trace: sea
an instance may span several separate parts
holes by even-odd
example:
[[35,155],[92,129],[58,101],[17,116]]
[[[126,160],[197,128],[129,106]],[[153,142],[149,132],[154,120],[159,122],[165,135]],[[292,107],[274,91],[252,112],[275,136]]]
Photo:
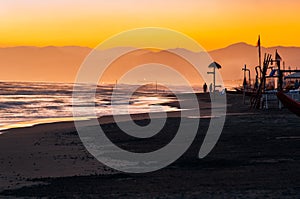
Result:
[[[73,83],[32,82],[0,82],[0,134],[9,129],[32,126],[37,124],[58,122],[63,121],[86,120],[107,115],[128,113],[128,109],[130,114],[141,113],[177,111],[177,107],[168,106],[168,103],[176,100],[172,92],[177,94],[189,92],[190,89],[182,86],[174,86],[171,91],[164,86],[152,83],[142,85],[144,86],[124,84],[91,85],[85,84],[75,88]],[[83,95],[91,92],[95,93],[93,100],[94,112],[87,112],[79,116],[74,117],[73,110],[73,99],[74,91]],[[113,92],[120,91],[117,98],[114,102],[114,112],[112,111],[111,98]],[[194,86],[192,91],[199,92],[203,92],[201,86]],[[128,92],[138,88],[132,95],[129,102],[127,98]],[[87,104],[83,101],[79,106],[84,109],[86,107],[91,106],[91,104]]]
[[[64,121],[82,120],[112,114],[112,109],[110,101],[113,89],[117,89],[112,85],[86,85],[79,87],[82,89],[82,93],[95,89],[94,105],[96,114],[87,113],[77,118],[73,118],[73,110],[72,101],[74,85],[69,83],[56,83],[34,82],[0,82],[0,132],[8,129],[31,126],[37,124]],[[168,91],[156,85],[151,85],[138,90],[135,93],[131,98],[129,103],[121,97],[118,98],[118,102],[114,104],[115,108],[120,114],[129,109],[131,114],[138,113],[166,111],[173,111],[177,109],[176,107],[171,107],[166,105],[160,106],[156,109],[150,108],[150,105],[170,102],[175,99],[169,95]],[[121,85],[117,87],[125,92],[130,86],[130,85]],[[178,88],[178,92],[184,92],[183,88]],[[90,105],[81,102],[82,107]]]

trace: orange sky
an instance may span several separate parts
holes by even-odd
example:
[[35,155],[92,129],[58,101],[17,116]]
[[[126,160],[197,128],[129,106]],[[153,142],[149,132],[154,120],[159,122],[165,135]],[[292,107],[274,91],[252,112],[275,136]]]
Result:
[[0,4],[0,46],[18,46],[22,45],[41,46],[47,46],[52,45],[56,46],[73,45],[95,47],[106,38],[125,30],[149,26],[170,28],[185,33],[197,41],[208,50],[224,47],[230,44],[242,41],[252,44],[256,43],[258,33],[262,35],[262,45],[267,46],[281,45],[286,46],[300,46],[300,17],[299,10],[300,0],[249,0],[245,1],[237,0],[125,0],[92,0],[88,1],[82,0],[16,0],[12,1],[2,0]]

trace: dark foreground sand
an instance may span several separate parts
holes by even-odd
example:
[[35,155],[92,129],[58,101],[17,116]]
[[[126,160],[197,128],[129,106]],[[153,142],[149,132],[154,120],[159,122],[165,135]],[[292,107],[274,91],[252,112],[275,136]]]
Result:
[[[86,151],[79,138],[72,122],[38,125],[34,127],[10,130],[7,134],[0,135],[0,198],[23,197],[78,198],[300,198],[300,119],[286,110],[249,111],[247,106],[241,104],[242,96],[236,95],[228,95],[228,114],[222,134],[219,141],[211,153],[203,159],[198,159],[197,156],[210,119],[201,119],[198,134],[189,150],[178,160],[169,166],[158,171],[144,174],[129,174],[115,171],[105,166],[96,160]],[[121,134],[116,125],[112,123],[110,117],[102,118],[102,126],[110,137],[113,142],[126,149],[138,152],[142,152],[154,150],[163,146],[171,140],[178,125],[179,120],[176,113],[171,113],[165,129],[152,139],[144,140],[137,140]],[[146,115],[138,115],[134,117],[139,120],[139,124],[144,125],[148,122]],[[204,95],[202,100],[207,102]]]

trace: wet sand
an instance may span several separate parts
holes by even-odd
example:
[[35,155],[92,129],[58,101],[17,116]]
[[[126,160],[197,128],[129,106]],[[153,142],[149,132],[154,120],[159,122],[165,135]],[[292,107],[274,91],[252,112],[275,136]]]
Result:
[[[209,118],[201,119],[196,139],[186,153],[179,159],[167,167],[155,172],[143,174],[131,174],[119,172],[109,168],[98,161],[86,151],[80,140],[72,122],[65,122],[39,125],[32,127],[11,130],[0,136],[0,197],[38,197],[73,198],[196,198],[300,198],[300,118],[286,110],[270,109],[272,110],[248,111],[248,105],[242,105],[242,95],[228,95],[228,113],[223,131],[217,144],[208,156],[202,159],[197,158],[198,153],[209,123]],[[121,133],[110,117],[100,118],[101,125],[112,141],[122,148],[138,152],[153,151],[163,146],[173,138],[180,121],[179,114],[175,112],[168,115],[166,127],[162,132],[152,138],[145,140],[133,139]],[[149,121],[146,113],[133,116],[139,125],[146,125]],[[207,96],[199,96],[201,102],[209,103]],[[209,114],[206,108],[200,113]],[[189,120],[199,120],[194,117]],[[89,121],[85,121],[87,126]]]

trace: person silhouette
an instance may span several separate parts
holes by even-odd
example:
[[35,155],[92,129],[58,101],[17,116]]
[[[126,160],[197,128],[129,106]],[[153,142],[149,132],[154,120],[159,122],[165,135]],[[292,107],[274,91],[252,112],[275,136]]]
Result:
[[207,91],[207,85],[208,84],[204,83],[203,88],[203,92],[206,93]]
[[213,87],[212,82],[209,87],[210,92],[214,91],[213,90]]

